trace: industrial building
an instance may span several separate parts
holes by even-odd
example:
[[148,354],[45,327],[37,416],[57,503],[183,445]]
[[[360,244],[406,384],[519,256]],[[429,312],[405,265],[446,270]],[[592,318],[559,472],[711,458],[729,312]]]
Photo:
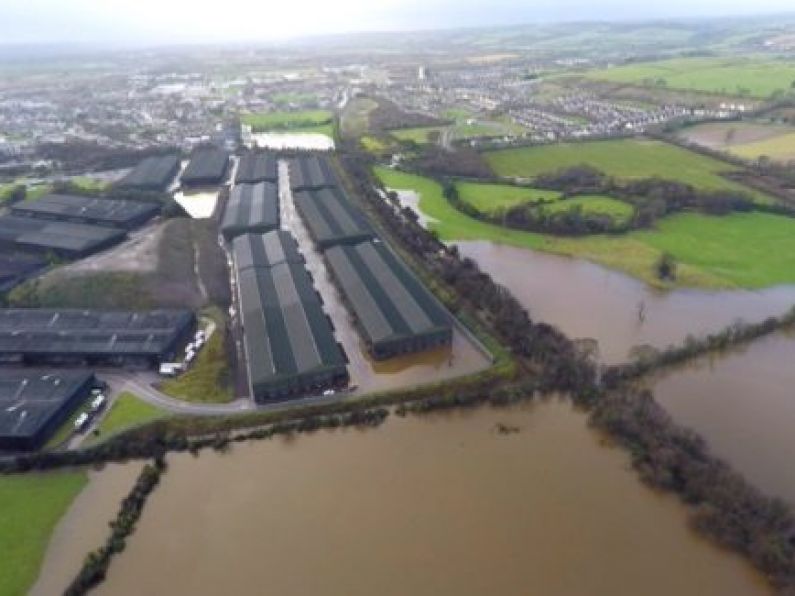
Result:
[[243,270],[254,267],[271,267],[285,262],[302,265],[305,261],[299,250],[297,240],[288,232],[279,230],[263,234],[246,234],[236,237],[233,243],[233,250],[235,265],[238,270]]
[[175,179],[180,167],[180,159],[178,155],[165,155],[145,158],[128,174],[118,183],[118,187],[149,191],[165,191]]
[[260,182],[253,184],[237,184],[232,190],[227,203],[221,228],[222,234],[228,241],[241,234],[252,232],[264,233],[279,228],[279,205],[278,188],[276,184],[269,182]]
[[47,261],[39,257],[22,253],[10,252],[2,252],[0,255],[0,293],[8,291],[20,283],[44,269],[48,265]]
[[338,179],[329,161],[325,156],[315,155],[303,155],[290,160],[289,169],[291,187],[294,191],[311,190],[334,187],[339,186]]
[[262,241],[246,237],[238,239],[235,272],[251,395],[256,402],[263,403],[288,399],[347,382],[348,376],[344,354],[334,337],[332,323],[323,310],[321,301],[303,264],[294,261],[297,250],[286,247],[296,242],[286,232],[272,232]]
[[381,241],[368,241],[352,246],[336,246],[325,251],[324,255],[332,275],[373,358],[384,359],[398,355],[426,350],[450,344],[452,340],[452,325],[450,316],[436,299]]
[[322,249],[340,244],[354,244],[373,237],[374,233],[364,214],[356,207],[350,201],[339,188],[325,188],[319,190],[301,191],[294,193],[294,201],[296,208],[304,221],[314,242]]
[[184,186],[213,186],[221,184],[225,180],[229,162],[229,157],[227,153],[219,149],[211,147],[205,147],[194,151],[187,166],[181,176],[181,184]]
[[160,205],[156,203],[127,200],[56,194],[51,194],[32,201],[27,201],[13,205],[11,211],[13,215],[73,223],[80,223],[120,228],[129,230],[142,225],[160,212]]
[[278,180],[278,161],[275,155],[269,152],[262,152],[248,151],[240,157],[235,177],[235,184],[250,183],[255,183],[265,181],[276,183]]
[[3,370],[0,374],[0,450],[9,451],[29,451],[41,447],[70,416],[89,395],[95,383],[94,375],[90,372],[68,371],[61,372],[25,370]]
[[110,247],[125,239],[126,235],[125,231],[117,228],[47,220],[37,218],[6,215],[0,217],[0,249],[17,249],[49,254],[69,259],[81,258]]
[[161,361],[173,360],[179,353],[184,344],[192,338],[196,327],[196,317],[191,311],[164,311],[135,312],[41,309],[0,309],[0,362],[30,365],[44,364],[129,366],[137,368],[157,366]]

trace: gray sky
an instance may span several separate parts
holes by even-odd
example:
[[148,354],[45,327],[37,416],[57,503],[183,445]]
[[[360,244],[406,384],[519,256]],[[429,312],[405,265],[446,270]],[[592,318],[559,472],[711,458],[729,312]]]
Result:
[[442,28],[567,20],[623,20],[667,17],[720,16],[772,13],[795,10],[792,0],[669,0],[651,3],[635,0],[391,0],[0,0],[0,43],[118,42],[123,43],[208,42],[270,40],[308,35],[370,30],[396,30]]

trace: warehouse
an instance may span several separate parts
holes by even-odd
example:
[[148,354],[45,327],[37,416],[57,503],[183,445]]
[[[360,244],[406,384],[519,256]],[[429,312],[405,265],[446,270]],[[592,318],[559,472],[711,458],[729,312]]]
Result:
[[207,147],[195,150],[193,153],[189,162],[181,177],[181,184],[184,186],[213,186],[221,184],[224,180],[226,176],[229,160],[228,154],[216,148]]
[[328,188],[319,190],[295,192],[294,201],[296,208],[304,221],[314,242],[322,249],[339,244],[354,244],[373,237],[373,231],[363,213],[350,202],[339,188]]
[[42,364],[131,366],[136,368],[157,366],[161,361],[173,360],[179,353],[184,344],[192,338],[196,325],[196,317],[190,311],[171,311],[129,312],[40,309],[1,309],[0,314],[0,362],[31,365]]
[[[235,269],[250,389],[253,399],[260,403],[272,402],[320,391],[328,387],[346,383],[348,376],[344,355],[334,336],[331,322],[323,310],[321,301],[304,266],[287,260],[293,249],[282,250],[286,258],[281,261],[266,239],[264,255],[268,255],[259,262],[255,252],[254,260],[238,257]],[[272,243],[283,242],[285,233],[271,232],[269,238]]]
[[146,158],[142,161],[118,183],[118,187],[149,191],[165,191],[175,179],[180,167],[180,159],[178,155],[166,155],[164,156],[154,156]]
[[265,181],[276,183],[278,180],[278,161],[275,155],[269,152],[251,152],[244,153],[240,158],[235,178],[235,184],[248,183],[253,183]]
[[94,375],[89,372],[68,371],[60,372],[24,370],[20,371],[12,371],[4,370],[0,376],[0,450],[11,451],[30,451],[42,446],[86,399],[95,383]]
[[0,293],[8,291],[20,283],[44,269],[48,264],[46,260],[36,256],[13,252],[9,253],[4,252],[0,254]]
[[221,228],[223,236],[229,241],[240,234],[252,232],[263,233],[279,228],[279,201],[276,183],[260,182],[255,184],[238,184],[232,189],[229,200],[227,203]]
[[7,215],[0,217],[0,248],[25,250],[54,255],[62,258],[73,259],[81,258],[110,247],[125,239],[126,235],[124,230],[100,226],[44,220],[36,218]]
[[263,234],[245,234],[236,238],[233,243],[233,250],[235,265],[238,270],[242,270],[254,267],[271,267],[284,262],[296,264],[304,264],[304,259],[299,251],[298,244],[294,237],[286,231],[279,230]]
[[421,351],[451,344],[452,338],[452,328],[450,316],[431,294],[381,241],[369,241],[353,246],[339,246],[328,249],[324,254],[332,276],[340,289],[344,299],[354,318],[358,330],[374,359],[383,359],[403,354]]
[[127,200],[55,194],[50,194],[35,200],[15,204],[11,209],[13,215],[67,222],[80,223],[120,228],[129,230],[142,225],[160,212],[160,206],[156,203]]
[[291,187],[294,191],[307,190],[313,190],[339,186],[337,177],[329,161],[325,156],[313,155],[303,155],[291,160],[289,169],[290,173]]

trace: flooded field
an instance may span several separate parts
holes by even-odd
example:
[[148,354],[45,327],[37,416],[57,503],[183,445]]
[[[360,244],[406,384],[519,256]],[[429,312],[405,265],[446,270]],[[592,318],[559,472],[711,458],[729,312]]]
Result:
[[[682,505],[643,487],[629,469],[626,454],[600,445],[599,437],[587,428],[584,416],[560,400],[505,410],[488,409],[423,418],[393,419],[377,430],[325,431],[291,440],[236,445],[229,454],[174,455],[160,488],[153,494],[135,533],[96,593],[110,595],[255,593],[340,595],[537,594],[566,596],[592,594],[661,596],[678,595],[746,596],[769,593],[762,581],[743,560],[713,547],[687,530]],[[504,435],[495,431],[498,422],[518,427],[518,432]]]
[[295,209],[289,185],[287,162],[280,162],[280,205],[282,226],[296,237],[314,283],[324,302],[324,309],[334,323],[336,338],[342,345],[349,360],[348,368],[352,385],[356,385],[360,392],[380,391],[439,381],[460,376],[487,368],[491,361],[487,354],[479,348],[460,326],[455,327],[452,345],[441,349],[393,358],[386,361],[376,362],[369,358],[364,345],[354,327],[349,313],[338,290],[332,281],[321,255],[316,249],[302,220]]
[[316,133],[251,133],[251,144],[256,147],[277,150],[315,150],[319,151],[332,150],[336,147],[332,138],[324,134]]
[[57,526],[51,538],[39,578],[30,591],[30,596],[49,596],[62,593],[64,589],[75,577],[88,553],[103,544],[109,533],[108,522],[116,516],[122,499],[128,494],[141,470],[143,464],[108,465],[100,471],[91,471],[89,483],[72,504],[67,513]]
[[457,242],[462,255],[472,258],[499,283],[507,287],[528,309],[532,317],[555,325],[572,338],[592,338],[598,340],[601,360],[609,364],[627,360],[633,346],[648,344],[661,348],[680,342],[689,334],[698,336],[724,328],[739,319],[754,323],[769,316],[782,314],[795,304],[795,286],[785,286],[757,291],[722,291],[678,290],[660,292],[628,276],[585,261],[485,242]]
[[177,203],[186,211],[191,218],[198,219],[207,219],[211,217],[215,211],[219,196],[219,192],[217,188],[209,189],[198,189],[186,191],[179,191],[175,193],[174,198]]
[[758,487],[769,494],[781,497],[795,505],[795,442],[793,432],[795,418],[795,335],[778,334],[758,341],[722,356],[702,359],[686,367],[669,371],[652,385],[657,398],[679,423],[691,427],[704,437],[715,454],[726,460]]

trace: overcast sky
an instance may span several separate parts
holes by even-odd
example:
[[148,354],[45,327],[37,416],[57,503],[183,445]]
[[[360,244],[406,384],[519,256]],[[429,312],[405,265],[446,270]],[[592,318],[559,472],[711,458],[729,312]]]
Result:
[[639,0],[299,0],[0,0],[0,43],[120,42],[131,43],[254,41],[357,31],[423,29],[572,20],[619,20],[670,17],[740,15],[795,11],[794,0],[666,0],[662,2],[646,2]]

